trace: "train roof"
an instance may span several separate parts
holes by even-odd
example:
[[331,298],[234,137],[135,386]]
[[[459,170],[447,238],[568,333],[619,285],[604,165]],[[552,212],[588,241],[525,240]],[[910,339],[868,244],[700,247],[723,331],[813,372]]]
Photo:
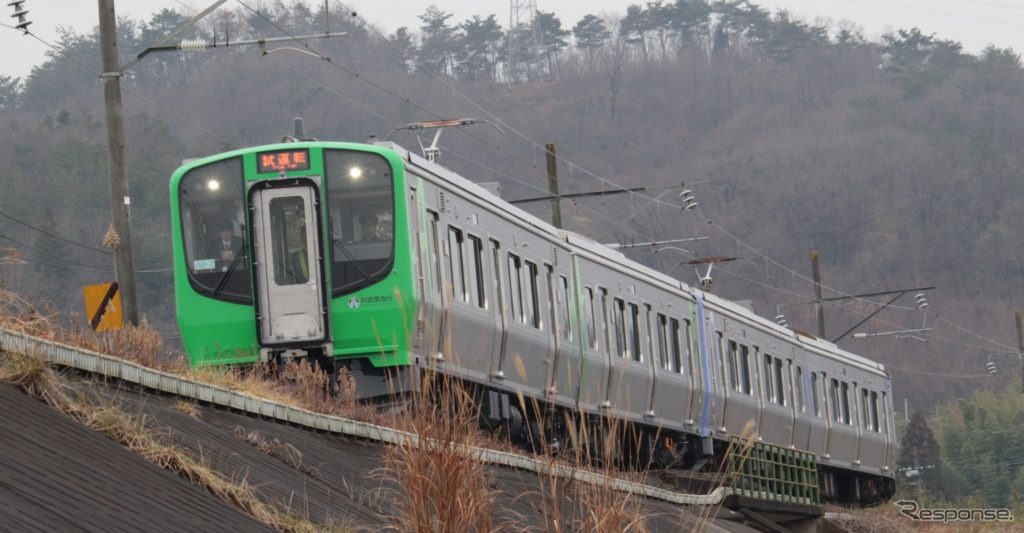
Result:
[[373,145],[395,151],[404,160],[419,170],[428,172],[455,185],[460,191],[469,195],[537,230],[550,239],[560,241],[572,248],[600,259],[625,271],[636,273],[647,281],[685,295],[692,300],[699,291],[707,303],[724,310],[763,329],[769,330],[779,337],[788,338],[805,347],[824,354],[834,355],[868,370],[887,374],[883,364],[847,351],[824,339],[780,325],[756,313],[747,307],[712,293],[702,291],[664,273],[629,259],[623,253],[575,232],[557,228],[534,215],[504,200],[487,189],[447,168],[410,151],[399,145],[389,141],[372,143]]

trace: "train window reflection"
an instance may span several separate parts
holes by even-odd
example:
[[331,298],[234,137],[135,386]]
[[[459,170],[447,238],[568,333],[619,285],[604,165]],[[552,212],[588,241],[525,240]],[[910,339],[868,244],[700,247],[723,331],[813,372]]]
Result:
[[[378,154],[349,150],[325,149],[323,153],[328,201],[332,291],[333,296],[349,293],[376,282],[388,274],[393,263],[395,220],[392,168],[388,161]],[[351,168],[359,168],[358,176],[352,176]]]
[[525,316],[523,313],[523,306],[521,280],[521,261],[519,257],[513,254],[508,254],[509,297],[510,311],[513,318],[518,322],[525,323]]
[[190,282],[198,292],[211,297],[241,303],[252,303],[251,282],[247,254],[242,168],[241,158],[233,158],[194,168],[183,176],[179,184],[180,218],[186,270]]
[[595,319],[595,310],[594,293],[592,288],[588,287],[586,289],[586,296],[585,313],[587,336],[588,342],[591,349],[598,349],[598,342]]
[[527,280],[526,280],[528,292],[526,300],[526,311],[525,315],[529,324],[538,329],[542,329],[542,323],[540,314],[539,301],[538,269],[537,265],[529,261],[525,261]]
[[308,281],[310,268],[308,238],[304,204],[302,197],[294,196],[270,199],[269,207],[271,230],[271,249],[273,256],[274,282],[280,286],[303,284]]

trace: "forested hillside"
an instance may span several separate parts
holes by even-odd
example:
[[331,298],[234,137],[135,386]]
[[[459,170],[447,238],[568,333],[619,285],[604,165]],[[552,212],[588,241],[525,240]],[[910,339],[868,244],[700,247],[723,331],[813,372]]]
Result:
[[[975,57],[957,43],[907,27],[870,43],[854,26],[812,24],[741,1],[666,0],[569,22],[541,11],[533,28],[504,28],[497,16],[484,13],[463,22],[433,6],[421,14],[422,26],[383,33],[354,13],[331,12],[332,39],[274,45],[149,55],[124,80],[128,157],[142,309],[151,322],[172,337],[174,326],[169,250],[168,178],[182,159],[275,140],[291,132],[292,117],[305,116],[307,132],[321,139],[358,140],[383,136],[402,123],[441,117],[472,117],[496,122],[504,134],[484,126],[444,133],[441,161],[477,182],[500,181],[508,199],[544,194],[544,142],[558,143],[562,193],[647,186],[644,193],[565,201],[565,227],[607,243],[709,236],[708,240],[681,244],[698,255],[739,258],[713,267],[714,291],[735,299],[750,299],[760,315],[785,314],[791,326],[815,332],[810,275],[809,252],[820,252],[824,285],[850,295],[929,285],[927,315],[909,295],[857,330],[868,333],[932,327],[929,332],[844,339],[838,344],[891,366],[895,403],[932,413],[937,402],[1020,381],[1012,310],[1024,304],[1024,197],[1020,183],[1024,168],[1024,71],[1015,51],[991,47]],[[0,283],[73,309],[81,308],[80,285],[109,279],[110,258],[102,246],[109,211],[97,34],[65,33],[49,55],[25,80],[0,76],[0,241]],[[300,35],[323,31],[325,16],[316,7],[278,2],[259,12],[242,7],[217,11],[188,36],[213,40]],[[120,49],[125,59],[156,42],[192,14],[165,10],[147,21],[121,20]],[[876,308],[866,300],[845,300],[825,309],[829,338],[836,337]],[[637,249],[627,254],[696,284],[688,253]],[[680,210],[681,183],[693,189],[699,209]],[[393,139],[411,148],[418,146],[410,133],[396,133]],[[531,208],[546,218],[546,206]],[[988,360],[999,370],[989,377]]]

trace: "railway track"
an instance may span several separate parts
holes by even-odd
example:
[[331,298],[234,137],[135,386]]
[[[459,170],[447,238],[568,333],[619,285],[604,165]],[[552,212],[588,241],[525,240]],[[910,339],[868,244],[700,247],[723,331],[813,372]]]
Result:
[[[385,444],[417,443],[417,435],[373,424],[317,413],[148,368],[125,360],[17,332],[0,329],[0,351],[27,353],[42,358],[51,364],[140,387],[160,394],[196,401],[211,406],[306,430]],[[746,522],[761,530],[784,531],[778,524],[819,519],[823,514],[821,507],[811,500],[775,501],[750,497],[747,492],[729,487],[714,487],[695,478],[678,475],[663,476],[661,480],[665,486],[675,486],[677,490],[615,478],[514,453],[481,448],[470,448],[465,452],[485,464],[555,476],[578,483],[600,484],[623,493],[682,506],[718,506],[733,510],[747,518]]]

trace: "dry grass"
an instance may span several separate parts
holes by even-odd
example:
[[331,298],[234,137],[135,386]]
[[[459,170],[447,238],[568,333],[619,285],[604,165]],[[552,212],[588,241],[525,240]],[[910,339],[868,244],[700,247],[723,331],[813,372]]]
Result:
[[197,403],[194,401],[186,399],[180,399],[174,402],[173,408],[194,418],[199,418],[199,411]]
[[342,373],[338,388],[340,402],[327,396],[327,380],[325,374],[309,365],[294,363],[285,366],[280,380],[265,364],[245,367],[190,367],[184,354],[167,350],[160,333],[152,329],[144,319],[138,327],[127,326],[119,330],[96,333],[85,327],[80,317],[71,315],[63,319],[57,311],[48,305],[30,303],[13,292],[0,289],[0,327],[34,336],[67,344],[134,362],[144,366],[236,391],[325,414],[331,414],[366,420],[376,420],[374,411],[356,401],[357,393],[352,376]]
[[[730,442],[723,459],[715,473],[712,483],[712,492],[717,489],[730,486],[732,482],[731,475],[731,470],[742,471],[743,465],[749,458],[757,441],[758,437],[755,420],[748,420],[744,426],[737,441]],[[721,508],[721,504],[713,506],[704,506],[697,515],[695,529],[703,529],[712,516],[716,515]]]
[[[546,467],[537,475],[539,501],[538,510],[544,518],[543,530],[550,532],[575,531],[649,531],[641,496],[620,491],[615,486],[616,480],[625,478],[641,483],[645,482],[650,473],[646,468],[633,471],[624,471],[617,469],[622,463],[623,443],[636,436],[633,426],[618,419],[603,418],[595,420],[563,413],[561,426],[566,434],[559,439],[547,433],[554,427],[542,414],[536,427],[540,434],[536,440],[540,444]],[[576,475],[566,478],[559,474],[560,467],[568,467],[572,472],[601,474],[600,481],[589,483],[575,481]],[[537,413],[540,406],[531,400],[532,407]],[[525,406],[525,399],[518,397],[520,404]],[[550,443],[556,443],[557,447],[553,450]]]
[[188,368],[187,359],[181,354],[168,351],[165,347],[160,333],[151,328],[145,320],[138,326],[126,326],[119,330],[96,333],[83,326],[84,322],[79,316],[72,314],[62,318],[59,312],[50,305],[31,303],[12,292],[0,288],[0,327],[38,337],[71,345],[135,362],[148,367],[175,373],[185,373]]
[[144,416],[136,416],[126,412],[114,404],[94,399],[76,391],[41,360],[31,355],[3,353],[0,363],[0,380],[15,385],[30,396],[44,402],[88,427],[105,435],[158,466],[202,487],[218,498],[244,511],[256,519],[281,531],[321,531],[321,527],[260,500],[253,488],[243,480],[231,480],[214,470],[206,463],[193,457],[187,449],[173,444]]
[[428,371],[421,384],[423,394],[406,404],[405,409],[398,417],[400,427],[412,433],[416,438],[388,448],[385,453],[385,466],[381,474],[383,478],[394,483],[393,494],[400,514],[394,517],[399,530],[421,533],[434,532],[491,531],[498,526],[495,504],[496,498],[484,464],[471,456],[471,448],[480,444],[476,414],[471,396],[467,391],[434,373]]
[[[165,349],[160,335],[145,324],[99,335],[58,320],[58,314],[50,307],[33,305],[0,288],[0,326],[131,360],[140,364],[233,390],[318,412],[389,425],[413,433],[417,441],[387,448],[382,476],[396,485],[393,495],[398,504],[397,528],[412,531],[485,531],[513,527],[516,517],[496,518],[496,494],[484,464],[472,458],[469,450],[475,446],[513,450],[508,441],[479,430],[476,407],[471,393],[426,371],[421,394],[396,411],[383,413],[356,401],[357,393],[352,377],[343,370],[338,374],[338,398],[328,397],[325,374],[309,365],[291,363],[277,376],[263,364],[243,368],[213,367],[190,368],[183,354],[172,354]],[[624,477],[644,483],[648,471],[617,471],[627,434],[636,435],[633,427],[616,420],[591,420],[583,416],[565,416],[559,423],[535,401],[520,396],[518,402],[522,411],[535,413],[540,421],[530,432],[539,461],[548,466],[537,474],[537,492],[521,496],[530,499],[546,531],[648,531],[642,498],[615,490],[611,480]],[[23,383],[22,388],[39,387],[30,393],[69,413],[61,398],[45,398],[61,388],[60,383],[45,383],[52,374],[35,358],[14,365],[6,364],[0,379]],[[249,432],[238,436],[256,448],[302,470],[301,455],[285,446]],[[556,471],[563,467],[606,475],[604,483],[588,484],[562,478]],[[248,511],[282,529],[290,518],[270,515],[264,507],[253,505]],[[245,489],[210,488],[229,501],[246,500]],[[191,464],[161,459],[168,467],[194,480]],[[194,403],[182,401],[174,407],[194,417],[198,411]],[[526,367],[517,355],[514,364],[525,382]],[[703,524],[714,509],[702,511],[697,524]],[[212,479],[203,482],[220,488],[227,480]],[[450,346],[444,347],[452,361]]]
[[318,470],[303,465],[302,453],[291,444],[282,442],[275,438],[269,440],[257,431],[249,430],[241,426],[236,426],[234,430],[235,436],[260,451],[315,479],[323,480]]

